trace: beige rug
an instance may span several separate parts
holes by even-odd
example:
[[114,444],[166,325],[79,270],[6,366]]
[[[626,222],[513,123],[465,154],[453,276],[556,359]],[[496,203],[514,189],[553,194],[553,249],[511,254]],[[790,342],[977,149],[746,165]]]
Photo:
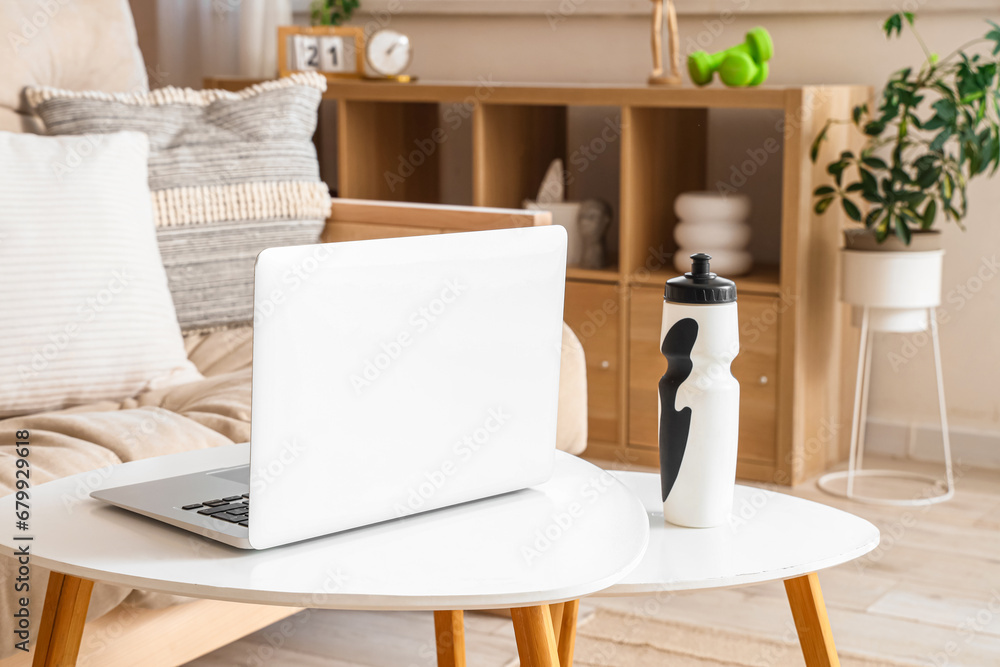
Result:
[[[625,666],[630,667],[731,667],[802,667],[803,659],[796,637],[768,639],[742,632],[703,627],[630,614],[600,607],[580,623],[574,663],[577,667]],[[917,663],[892,661],[840,652],[842,667],[915,667]]]

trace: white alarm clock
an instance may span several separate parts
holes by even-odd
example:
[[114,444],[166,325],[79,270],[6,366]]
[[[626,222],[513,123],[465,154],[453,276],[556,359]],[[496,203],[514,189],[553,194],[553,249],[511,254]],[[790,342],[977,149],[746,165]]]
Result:
[[384,29],[376,32],[369,37],[366,47],[366,58],[369,65],[374,72],[380,76],[400,81],[408,81],[413,78],[403,74],[411,62],[412,56],[412,49],[409,38],[396,30]]

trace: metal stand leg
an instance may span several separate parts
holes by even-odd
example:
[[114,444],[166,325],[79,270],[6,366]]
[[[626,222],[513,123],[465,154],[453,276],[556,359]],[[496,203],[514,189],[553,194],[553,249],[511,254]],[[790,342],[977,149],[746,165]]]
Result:
[[[866,305],[863,310],[856,377],[856,384],[849,461],[849,470],[853,471],[860,467],[863,456],[863,443],[867,412],[867,393],[869,376],[871,349],[871,342],[869,332],[869,309]],[[854,475],[850,473],[847,477],[847,497],[853,497],[853,489]]]
[[936,308],[929,308],[928,312],[932,337],[937,386],[940,419],[942,432],[942,439],[946,472],[946,487],[945,496],[941,500],[950,499],[954,494],[954,484],[949,429],[946,408],[938,327],[936,316]]
[[[864,344],[866,352],[862,387],[860,425],[857,435],[858,441],[856,460],[856,469],[862,470],[866,439],[869,399],[869,393],[873,353],[875,338],[875,331],[868,325],[867,336]],[[867,307],[864,317],[870,316]]]
[[[941,481],[931,476],[896,470],[862,470],[865,441],[874,332],[870,325],[870,309],[865,305],[862,312],[861,330],[848,470],[824,474],[817,482],[819,488],[825,492],[869,504],[892,506],[918,506],[942,502],[954,497],[954,485],[952,460],[944,394],[943,379],[936,309],[927,308],[929,329],[932,337],[937,393],[940,414],[945,471],[944,490],[938,494],[909,499],[884,498],[861,495],[854,491],[856,477],[881,478],[901,478],[932,483],[936,487],[941,487]],[[829,487],[832,481],[846,479],[846,493]]]

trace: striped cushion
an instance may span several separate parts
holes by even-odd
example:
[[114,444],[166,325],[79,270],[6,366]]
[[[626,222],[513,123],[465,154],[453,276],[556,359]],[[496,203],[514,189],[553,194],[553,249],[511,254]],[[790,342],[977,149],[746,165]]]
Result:
[[252,317],[252,277],[255,254],[267,247],[317,242],[330,206],[329,190],[319,177],[318,162],[311,138],[315,130],[317,110],[326,81],[320,74],[308,73],[257,85],[240,92],[164,88],[145,93],[74,92],[47,88],[28,88],[26,97],[51,134],[105,133],[124,129],[145,132],[150,139],[149,179],[158,236],[179,321],[186,332],[246,324]]
[[[264,220],[244,222],[227,222],[209,225],[162,227],[158,233],[160,250],[177,310],[184,313],[187,327],[192,330],[209,330],[229,322],[249,322],[253,316],[253,281],[252,268],[256,255],[265,248],[293,243],[304,244],[314,242],[318,234],[316,220]],[[213,285],[212,290],[206,294],[205,284]]]
[[0,418],[108,399],[121,400],[151,387],[197,379],[201,376],[187,359],[156,241],[147,176],[148,141],[144,135],[132,132],[95,136],[46,137],[0,132],[0,349]]

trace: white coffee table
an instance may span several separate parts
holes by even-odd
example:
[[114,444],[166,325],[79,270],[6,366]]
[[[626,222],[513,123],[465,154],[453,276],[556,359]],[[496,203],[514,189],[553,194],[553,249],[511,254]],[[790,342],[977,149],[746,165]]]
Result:
[[759,488],[736,485],[732,524],[712,529],[687,529],[664,523],[659,474],[614,471],[615,476],[638,496],[645,506],[649,518],[650,534],[649,545],[640,565],[615,584],[595,595],[617,597],[748,585],[768,581],[783,580],[806,664],[810,667],[833,667],[839,664],[825,605],[816,572],[857,558],[875,549],[880,539],[879,530],[871,523],[857,516],[822,504]]
[[[31,524],[23,536],[31,536],[32,563],[52,569],[35,651],[34,665],[75,664],[93,581],[98,581],[192,597],[272,605],[357,610],[434,610],[439,638],[443,632],[461,632],[461,613],[447,610],[511,608],[522,665],[558,666],[559,650],[572,651],[573,632],[554,633],[552,611],[557,612],[556,627],[575,627],[575,601],[613,585],[640,562],[650,534],[645,510],[634,494],[608,473],[581,459],[559,452],[554,477],[548,483],[527,490],[266,551],[242,551],[93,500],[86,494],[87,474],[57,480],[33,489]],[[248,445],[236,445],[165,456],[114,467],[103,486],[113,486],[189,472],[238,465],[248,460]],[[441,663],[464,665],[464,644],[456,641],[440,652]],[[14,516],[14,497],[0,498],[0,516]],[[0,546],[9,555],[19,544],[4,530]]]
[[736,485],[732,525],[711,529],[689,529],[666,524],[663,517],[659,474],[615,471],[611,473],[640,498],[647,512],[650,531],[649,545],[640,564],[616,583],[593,595],[597,597],[621,597],[748,585],[783,579],[806,664],[810,667],[835,667],[839,663],[816,571],[853,560],[874,549],[879,543],[879,530],[866,520],[822,504],[754,487]]

